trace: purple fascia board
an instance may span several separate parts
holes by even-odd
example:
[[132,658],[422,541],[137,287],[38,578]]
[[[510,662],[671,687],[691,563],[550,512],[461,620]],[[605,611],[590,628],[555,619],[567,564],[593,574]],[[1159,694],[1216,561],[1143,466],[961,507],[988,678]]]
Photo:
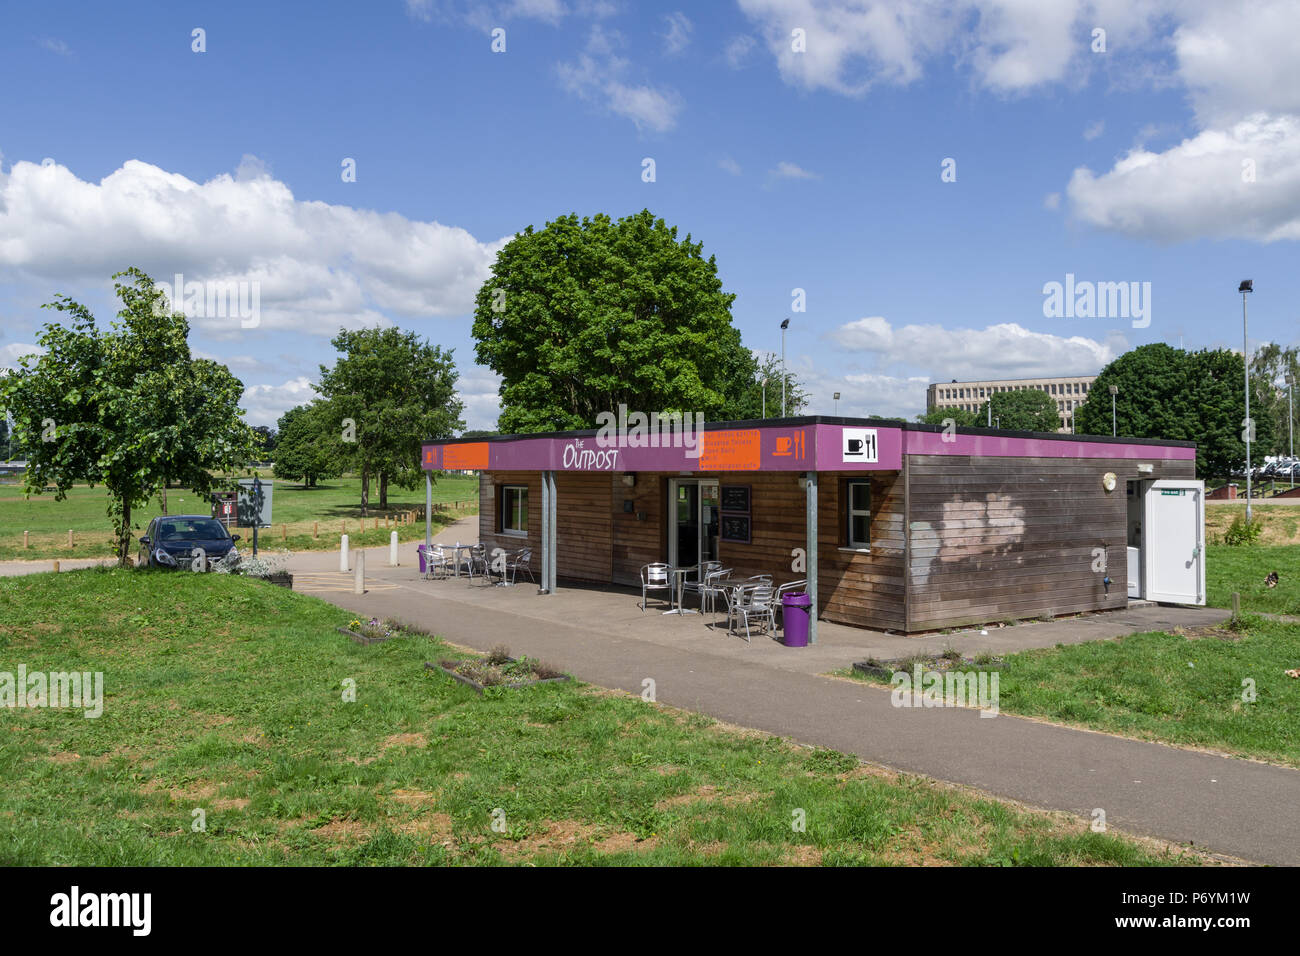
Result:
[[[590,434],[569,438],[553,437],[487,441],[487,470],[621,473],[625,472],[712,473],[767,471],[899,471],[904,455],[941,455],[1091,459],[1195,460],[1195,447],[981,434],[944,433],[877,426],[810,424],[799,426],[706,429],[704,442],[719,442],[718,433],[727,433],[728,448],[715,444],[701,455],[699,446],[632,447],[626,439],[607,446]],[[422,468],[439,471],[443,466],[443,443],[422,445]]]
[[1098,459],[1129,459],[1158,461],[1195,459],[1197,450],[1193,447],[1052,439],[960,434],[945,435],[941,432],[907,431],[905,441],[905,452],[909,455],[953,455],[991,457],[1020,457]]

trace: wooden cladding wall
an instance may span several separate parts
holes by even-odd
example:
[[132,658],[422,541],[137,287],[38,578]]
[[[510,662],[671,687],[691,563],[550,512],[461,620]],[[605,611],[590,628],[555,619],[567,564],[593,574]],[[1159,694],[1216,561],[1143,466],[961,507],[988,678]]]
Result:
[[[539,472],[480,472],[480,522],[479,539],[490,556],[495,547],[510,552],[529,546],[533,549],[531,565],[535,577],[540,579],[541,557],[541,482]],[[501,488],[505,485],[527,486],[528,522],[528,532],[526,536],[498,532],[498,510],[501,505]]]
[[[640,586],[640,567],[646,564],[667,560],[666,535],[661,525],[665,511],[667,491],[666,477],[660,474],[639,473],[633,487],[626,486],[619,475],[612,476],[612,549],[612,579],[615,583]],[[633,510],[629,512],[624,511],[624,501],[631,501]]]
[[[906,630],[914,631],[1121,607],[1127,602],[1127,502],[1125,481],[1139,479],[1135,461],[1120,459],[1005,458],[958,456],[909,456],[908,516],[910,541]],[[1154,472],[1141,478],[1194,478],[1194,462],[1155,461]],[[1093,570],[1096,548],[1104,549],[1111,583],[1108,596],[1101,580],[1107,575]],[[1102,489],[1102,477],[1106,472],[1115,472],[1118,486],[1112,493]]]
[[[899,472],[875,472],[858,474],[820,474],[818,504],[819,593],[818,606],[822,618],[836,622],[885,629],[903,629],[903,547],[904,541],[903,482]],[[720,541],[720,561],[738,577],[769,572],[776,584],[806,578],[806,572],[792,572],[793,549],[806,547],[806,493],[798,486],[796,473],[768,473],[721,474],[721,482],[752,485],[752,541],[748,544]],[[871,548],[870,553],[846,551],[847,515],[843,506],[844,490],[850,477],[871,479]]]
[[557,496],[557,576],[561,578],[606,583],[613,579],[612,511],[613,507],[612,477],[606,473],[575,473],[555,472]]

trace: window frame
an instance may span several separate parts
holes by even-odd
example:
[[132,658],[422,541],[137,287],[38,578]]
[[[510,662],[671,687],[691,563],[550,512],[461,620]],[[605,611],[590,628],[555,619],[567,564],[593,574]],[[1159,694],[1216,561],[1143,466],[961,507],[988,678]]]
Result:
[[[870,478],[850,478],[845,480],[844,493],[844,510],[845,514],[844,535],[845,549],[858,552],[869,552],[871,548],[872,495]],[[855,541],[853,533],[854,518],[864,516],[867,520],[867,540],[863,542]],[[863,486],[866,490],[866,509],[854,509],[854,486]]]
[[[528,532],[527,500],[529,488],[527,484],[502,484],[500,494],[498,512],[498,534],[527,538]],[[508,526],[508,512],[513,518],[513,510],[509,508],[508,501],[511,491],[521,491],[524,507],[524,513],[523,518],[525,527],[521,529],[513,528]]]

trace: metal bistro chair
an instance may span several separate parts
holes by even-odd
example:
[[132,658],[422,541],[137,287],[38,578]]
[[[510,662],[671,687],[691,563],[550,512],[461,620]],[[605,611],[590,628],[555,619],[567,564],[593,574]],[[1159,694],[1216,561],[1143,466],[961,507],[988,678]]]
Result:
[[716,601],[719,596],[723,599],[724,607],[728,602],[730,569],[717,568],[708,572],[703,583],[699,589],[702,615],[707,606],[707,612],[715,617],[714,623],[716,626]]
[[[532,548],[521,548],[507,561],[506,568],[510,575],[510,584],[514,584],[518,570],[522,569],[527,573],[530,581],[536,582],[530,567]],[[505,575],[503,574],[503,584]]]
[[426,571],[424,576],[425,580],[443,580],[451,573],[451,561],[443,545],[435,543],[431,548],[425,551]]
[[646,609],[647,592],[654,590],[664,590],[669,593],[668,604],[672,606],[672,593],[673,587],[669,573],[670,567],[667,563],[657,562],[641,566],[640,572],[642,595],[640,606],[644,613]]
[[683,583],[684,590],[696,593],[700,593],[705,584],[707,578],[710,573],[722,568],[722,562],[717,560],[709,560],[699,563],[694,570],[696,576],[692,579],[688,573]]
[[469,576],[469,584],[473,586],[475,574],[488,578],[488,583],[491,584],[490,567],[484,544],[476,544],[470,549],[467,561]]
[[747,643],[751,641],[750,630],[750,617],[760,618],[764,623],[764,633],[770,627],[774,627],[772,604],[773,589],[768,585],[759,585],[752,587],[738,587],[733,590],[728,609],[728,629],[730,633],[733,629],[733,621],[743,619],[745,627],[745,638]]
[[774,605],[774,609],[780,609],[781,613],[781,627],[784,631],[784,612],[782,600],[784,596],[787,592],[803,591],[807,589],[807,580],[797,580],[780,585],[776,590],[773,600]]

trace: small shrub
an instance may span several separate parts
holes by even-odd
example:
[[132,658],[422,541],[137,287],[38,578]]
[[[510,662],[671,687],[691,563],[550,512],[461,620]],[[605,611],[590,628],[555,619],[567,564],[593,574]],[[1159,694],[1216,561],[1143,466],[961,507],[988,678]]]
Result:
[[503,644],[499,644],[492,647],[487,654],[485,659],[489,664],[498,665],[504,664],[508,662],[511,656],[509,648]]
[[1255,545],[1262,532],[1262,525],[1257,520],[1247,525],[1242,514],[1235,516],[1229,527],[1225,531],[1223,537],[1223,544],[1231,546]]

